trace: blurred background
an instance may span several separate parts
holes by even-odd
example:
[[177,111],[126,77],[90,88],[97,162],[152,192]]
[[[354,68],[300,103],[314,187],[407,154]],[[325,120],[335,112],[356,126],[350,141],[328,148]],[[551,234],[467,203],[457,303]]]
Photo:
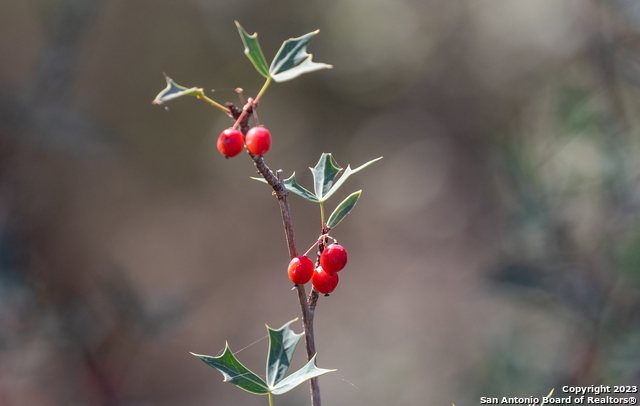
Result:
[[[248,157],[224,160],[214,146],[219,133],[233,123],[225,114],[194,98],[181,98],[161,107],[150,102],[165,86],[163,71],[181,85],[203,87],[211,98],[238,103],[237,86],[254,96],[264,82],[244,54],[234,19],[250,33],[256,32],[269,61],[283,40],[321,29],[310,48],[315,60],[336,66],[270,87],[259,108],[259,119],[275,138],[265,162],[311,188],[311,172],[322,152],[331,152],[340,166],[356,166],[381,155],[385,158],[352,177],[327,205],[329,211],[351,192],[364,189],[359,204],[332,234],[349,252],[349,263],[334,294],[319,299],[315,322],[319,366],[339,370],[319,379],[325,405],[397,405],[478,404],[480,396],[542,396],[563,385],[640,384],[640,10],[635,0],[508,0],[422,1],[400,0],[255,1],[171,0],[1,0],[0,25],[0,406],[99,405],[264,405],[268,402],[222,382],[222,376],[188,353],[219,354],[227,340],[245,366],[262,373],[267,349],[265,323],[275,328],[300,315],[297,298],[286,275],[288,256],[277,203],[268,187],[249,179],[256,173]],[[319,207],[292,195],[291,206],[298,247],[303,253],[320,235]],[[310,404],[307,384],[274,399],[278,406]],[[304,351],[298,349],[293,367],[304,365]]]

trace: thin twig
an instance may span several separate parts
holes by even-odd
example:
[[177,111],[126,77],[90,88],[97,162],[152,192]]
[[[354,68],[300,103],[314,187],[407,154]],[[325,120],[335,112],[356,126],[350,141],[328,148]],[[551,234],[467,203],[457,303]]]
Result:
[[239,97],[242,104],[243,104],[244,106],[245,102],[243,95],[243,89],[239,87],[235,89],[235,90]]

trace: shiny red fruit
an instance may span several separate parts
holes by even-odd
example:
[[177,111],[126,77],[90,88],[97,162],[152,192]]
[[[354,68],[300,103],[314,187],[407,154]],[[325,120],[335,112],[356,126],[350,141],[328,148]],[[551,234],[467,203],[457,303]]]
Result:
[[244,139],[242,134],[240,131],[229,128],[221,133],[218,139],[217,144],[218,149],[224,156],[229,157],[233,157],[237,155],[242,151],[244,144]]
[[337,273],[330,273],[325,270],[321,267],[318,267],[313,273],[312,279],[312,283],[314,287],[317,291],[326,295],[334,291],[339,281],[339,277]]
[[347,254],[345,249],[341,245],[335,244],[331,244],[325,248],[320,257],[320,264],[322,268],[326,271],[330,273],[334,272],[338,272],[344,268],[347,262]]
[[270,132],[266,128],[262,127],[253,127],[247,132],[246,139],[246,144],[248,151],[254,155],[262,155],[269,151],[271,143],[271,139]]
[[308,257],[304,256],[299,256],[292,259],[288,267],[288,274],[291,281],[295,284],[306,284],[312,277],[314,270],[314,264]]

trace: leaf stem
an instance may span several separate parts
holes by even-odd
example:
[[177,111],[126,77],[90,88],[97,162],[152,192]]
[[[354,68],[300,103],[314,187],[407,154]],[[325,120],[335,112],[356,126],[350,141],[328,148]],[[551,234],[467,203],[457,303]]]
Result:
[[269,406],[273,406],[273,396],[271,392],[268,393],[269,399]]
[[272,77],[268,77],[264,84],[262,88],[256,97],[254,103],[257,104],[266,90],[270,84],[272,79],[270,78]]
[[324,229],[325,223],[324,211],[323,202],[319,202],[321,214],[321,220],[323,229]]
[[220,104],[206,96],[202,90],[196,97],[203,100],[207,101],[210,104],[222,110],[227,114],[231,114],[231,110],[226,107]]

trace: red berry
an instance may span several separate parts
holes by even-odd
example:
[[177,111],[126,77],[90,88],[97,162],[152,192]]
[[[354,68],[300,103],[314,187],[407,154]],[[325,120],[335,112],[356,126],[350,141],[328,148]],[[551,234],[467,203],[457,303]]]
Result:
[[317,291],[326,295],[333,292],[339,281],[339,277],[337,273],[330,273],[326,271],[321,267],[318,267],[313,273],[312,279],[312,283],[314,287]]
[[298,256],[291,260],[288,269],[288,274],[291,281],[295,284],[306,284],[312,277],[314,270],[314,264],[308,257],[304,256]]
[[218,139],[217,144],[218,149],[224,156],[229,157],[233,157],[237,155],[242,151],[244,144],[244,139],[242,134],[240,131],[230,128],[228,128],[221,133]]
[[270,132],[266,128],[262,127],[252,127],[248,132],[246,136],[246,144],[248,151],[254,155],[262,155],[269,151],[271,143],[271,139]]
[[347,262],[347,254],[345,249],[341,245],[335,244],[331,244],[325,248],[320,257],[320,264],[323,269],[330,273],[334,272],[338,272],[344,268]]

